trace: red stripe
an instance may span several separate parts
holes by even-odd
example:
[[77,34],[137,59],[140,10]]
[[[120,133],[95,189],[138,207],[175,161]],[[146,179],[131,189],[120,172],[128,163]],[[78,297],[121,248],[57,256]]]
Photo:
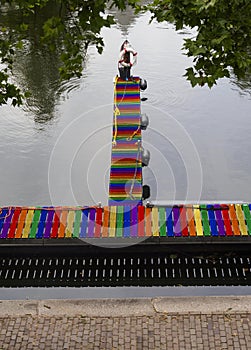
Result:
[[230,219],[229,215],[229,211],[225,209],[224,211],[225,206],[221,206],[223,207],[222,212],[222,214],[223,218],[226,231],[226,235],[228,236],[232,236],[234,235],[233,232]]
[[138,237],[144,237],[145,235],[144,225],[145,211],[145,207],[143,206],[138,206]]
[[51,232],[51,238],[57,238],[58,234],[60,220],[61,210],[55,210],[54,220]]
[[110,179],[113,180],[119,180],[117,179],[125,180],[129,180],[127,181],[134,179],[138,180],[139,182],[141,179],[141,174],[139,174],[135,177],[133,177],[134,173],[130,172],[132,173],[128,173],[121,175],[123,174],[116,174],[118,175],[112,174],[111,173]]
[[94,237],[96,238],[100,238],[101,234],[102,218],[102,208],[97,208],[96,211],[96,220],[94,233]]
[[180,207],[180,216],[181,224],[182,236],[184,237],[188,237],[189,233],[188,230],[186,218],[186,209],[184,207]]
[[9,230],[7,238],[13,238],[15,237],[15,233],[17,226],[20,213],[21,213],[21,209],[16,209],[13,215],[11,224]]

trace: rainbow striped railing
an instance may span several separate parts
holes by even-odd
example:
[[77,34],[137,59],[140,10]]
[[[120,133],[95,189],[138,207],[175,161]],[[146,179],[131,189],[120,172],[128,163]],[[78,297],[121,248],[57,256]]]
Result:
[[0,241],[19,239],[63,239],[68,238],[75,239],[93,239],[128,238],[133,239],[164,238],[170,241],[202,239],[212,238],[236,241],[241,238],[251,239],[251,204],[221,204],[213,205],[195,205],[159,207],[131,206],[80,207],[4,207],[0,209]]

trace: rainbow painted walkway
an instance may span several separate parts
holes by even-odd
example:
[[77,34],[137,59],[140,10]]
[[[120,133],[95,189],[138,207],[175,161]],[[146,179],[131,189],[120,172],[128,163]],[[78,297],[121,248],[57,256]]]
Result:
[[8,242],[41,242],[48,241],[63,242],[84,240],[115,241],[128,240],[134,242],[143,241],[175,243],[184,242],[238,242],[251,242],[251,204],[225,204],[156,206],[143,206],[142,201],[142,162],[140,94],[140,78],[135,77],[130,81],[124,81],[117,77],[114,86],[114,104],[112,148],[108,206],[65,207],[24,207],[10,206],[0,208],[0,244],[8,244]]
[[7,240],[32,239],[40,240],[49,239],[96,239],[127,238],[131,239],[154,238],[158,239],[163,238],[170,242],[185,241],[193,241],[199,238],[204,240],[214,238],[216,241],[220,239],[235,242],[244,238],[251,240],[251,204],[220,204],[215,205],[195,205],[160,207],[130,206],[81,207],[4,207],[0,209],[0,244]]
[[109,195],[109,205],[138,205],[142,204],[142,175],[141,152],[141,138],[140,115],[140,78],[134,76],[133,81],[126,81],[116,78],[114,85],[114,104],[113,127],[112,151],[110,172]]

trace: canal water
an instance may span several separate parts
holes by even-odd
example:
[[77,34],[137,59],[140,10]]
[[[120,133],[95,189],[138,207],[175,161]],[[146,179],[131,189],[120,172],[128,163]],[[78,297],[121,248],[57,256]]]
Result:
[[234,77],[220,80],[217,85],[211,89],[198,87],[192,88],[183,76],[185,69],[191,65],[191,59],[186,57],[181,49],[184,38],[192,36],[192,32],[188,30],[176,32],[171,24],[149,23],[150,15],[146,14],[136,16],[129,10],[123,14],[114,12],[118,24],[102,31],[105,47],[103,54],[99,55],[94,47],[90,47],[84,69],[83,77],[79,80],[75,79],[63,84],[58,83],[57,60],[35,51],[19,57],[15,70],[16,79],[20,85],[29,89],[33,96],[26,105],[21,108],[1,106],[0,151],[1,168],[0,177],[0,205],[90,205],[98,203],[107,204],[112,133],[113,99],[113,80],[117,72],[117,63],[119,48],[123,40],[127,38],[138,52],[138,61],[132,73],[147,80],[149,88],[140,95],[145,98],[140,109],[149,116],[150,124],[147,130],[143,132],[143,146],[151,151],[150,165],[143,170],[144,183],[151,186],[151,200],[161,202],[184,201],[251,201],[251,164],[250,160],[251,100],[250,89],[243,90]]

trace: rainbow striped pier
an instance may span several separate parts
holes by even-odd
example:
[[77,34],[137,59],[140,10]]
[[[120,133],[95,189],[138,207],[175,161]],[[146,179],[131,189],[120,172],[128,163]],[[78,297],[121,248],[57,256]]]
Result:
[[133,80],[125,81],[117,77],[114,84],[114,104],[113,127],[113,132],[112,149],[110,175],[109,192],[109,200],[108,204],[111,206],[122,205],[138,205],[142,204],[142,173],[141,150],[141,138],[140,115],[140,78],[134,76]]
[[140,93],[140,78],[136,77],[129,81],[124,81],[117,77],[114,84],[114,102],[112,147],[108,205],[103,207],[99,206],[71,207],[25,207],[9,206],[0,208],[0,245],[27,244],[43,245],[50,244],[60,244],[64,242],[68,244],[113,244],[148,243],[165,244],[194,243],[244,243],[251,242],[251,204],[242,203],[232,204],[210,204],[155,206],[150,205],[144,206],[142,198],[142,155]]
[[57,242],[64,241],[69,243],[69,239],[76,242],[82,241],[95,244],[96,241],[103,242],[120,242],[126,239],[132,243],[151,241],[157,243],[211,242],[240,243],[251,242],[251,204],[221,204],[211,205],[181,205],[164,207],[128,206],[80,207],[1,207],[0,212],[0,244],[5,244],[17,242],[42,244],[49,241]]

